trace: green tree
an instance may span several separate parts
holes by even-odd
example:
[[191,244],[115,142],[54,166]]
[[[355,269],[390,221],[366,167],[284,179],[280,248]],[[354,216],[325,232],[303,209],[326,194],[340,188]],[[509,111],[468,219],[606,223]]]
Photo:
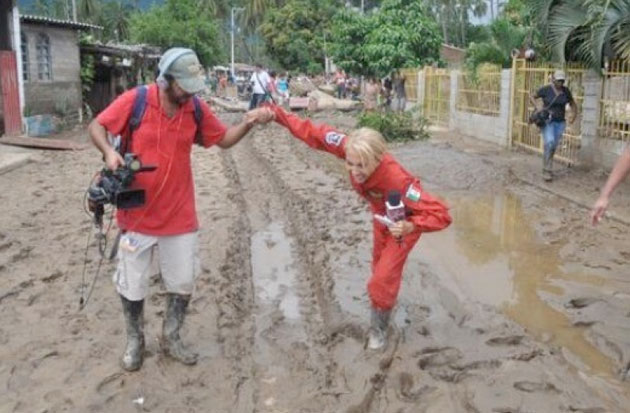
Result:
[[219,36],[218,29],[213,17],[208,11],[199,7],[197,0],[167,0],[163,6],[155,6],[145,13],[136,13],[131,17],[130,26],[131,39],[135,42],[148,43],[166,48],[175,47],[188,47],[196,51],[202,64],[206,66],[216,64],[222,61],[224,54],[218,40]]
[[395,69],[406,67],[416,67],[438,61],[442,40],[439,29],[420,0],[385,0],[380,8],[373,13],[362,16],[356,12],[344,10],[336,16],[332,25],[331,47],[332,55],[336,63],[347,71],[370,76],[374,75],[383,76]]
[[288,0],[282,7],[269,9],[265,14],[263,22],[259,28],[260,32],[263,37],[268,54],[272,56],[285,68],[290,70],[313,71],[317,64],[323,70],[324,54],[324,37],[330,25],[335,9],[333,2],[325,0]]
[[121,0],[110,0],[102,5],[102,9],[100,19],[100,23],[104,28],[104,37],[118,42],[122,41],[126,41],[130,39],[130,17],[135,12],[139,13],[129,1]]
[[522,47],[528,35],[529,31],[528,27],[518,26],[511,23],[508,19],[502,17],[493,21],[490,26],[491,40],[479,43],[473,43],[466,49],[466,63],[469,69],[473,71],[482,63],[492,63],[500,65],[504,67],[509,67],[511,62],[511,51]]
[[470,14],[479,17],[484,15],[488,9],[488,5],[485,0],[427,0],[426,3],[438,22],[442,30],[442,35],[445,43],[452,44],[462,47],[466,47],[468,43],[468,33],[470,25]]
[[604,57],[630,59],[630,0],[535,0],[532,7],[542,27],[547,27],[546,31],[548,43],[556,58],[562,62],[570,60],[583,62],[596,69],[601,69]]

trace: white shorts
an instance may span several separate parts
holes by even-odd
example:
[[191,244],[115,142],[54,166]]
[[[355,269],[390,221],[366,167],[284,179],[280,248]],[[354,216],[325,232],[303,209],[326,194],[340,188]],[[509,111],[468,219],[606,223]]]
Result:
[[151,264],[153,260],[155,246],[158,250],[159,267],[166,290],[171,293],[188,295],[192,294],[196,277],[199,272],[199,262],[197,253],[198,245],[198,233],[194,232],[172,236],[151,236],[133,232],[127,232],[121,236],[118,252],[118,265],[113,277],[117,292],[129,300],[134,301],[142,300],[148,295]]

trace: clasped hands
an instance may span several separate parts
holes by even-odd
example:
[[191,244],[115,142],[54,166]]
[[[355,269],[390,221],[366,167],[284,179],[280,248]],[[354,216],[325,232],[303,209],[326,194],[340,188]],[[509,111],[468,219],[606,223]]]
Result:
[[271,108],[265,107],[259,107],[261,108],[254,109],[247,112],[244,116],[244,122],[250,126],[254,126],[256,124],[265,124],[275,119],[275,113]]

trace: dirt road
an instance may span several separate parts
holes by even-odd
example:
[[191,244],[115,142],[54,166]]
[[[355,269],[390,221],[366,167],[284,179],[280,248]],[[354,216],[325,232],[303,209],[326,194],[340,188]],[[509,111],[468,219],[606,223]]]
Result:
[[[80,206],[84,189],[100,162],[95,152],[45,152],[44,160],[0,176],[0,287],[0,412],[118,412],[405,413],[630,412],[630,384],[622,380],[630,367],[630,283],[626,275],[630,258],[627,227],[610,221],[594,231],[587,225],[584,209],[520,183],[509,172],[509,163],[471,149],[456,148],[445,142],[412,143],[392,149],[406,167],[422,178],[426,190],[439,194],[451,204],[455,223],[445,232],[423,236],[407,264],[390,344],[384,352],[370,353],[363,348],[369,313],[365,286],[370,270],[371,222],[366,206],[351,189],[341,163],[328,155],[314,152],[274,125],[262,127],[231,151],[195,149],[193,157],[201,232],[201,272],[183,336],[201,355],[195,367],[184,367],[162,356],[157,341],[166,300],[156,272],[145,312],[148,355],[139,373],[124,373],[117,364],[125,342],[121,306],[110,281],[113,263],[104,263],[88,307],[78,312],[85,244],[92,225]],[[90,283],[99,263],[96,244],[91,240],[86,284]],[[340,116],[326,119],[346,130],[353,126],[352,119]]]

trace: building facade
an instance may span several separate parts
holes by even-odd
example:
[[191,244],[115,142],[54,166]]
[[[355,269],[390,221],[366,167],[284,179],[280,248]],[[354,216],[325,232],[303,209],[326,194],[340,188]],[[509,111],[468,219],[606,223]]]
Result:
[[82,107],[81,66],[79,47],[79,34],[80,30],[98,29],[97,26],[82,23],[52,19],[46,17],[22,15],[20,19],[21,23],[20,38],[21,70],[21,79],[24,85],[24,112],[25,116],[41,114],[53,114],[59,116],[66,116],[71,112],[79,112]]

